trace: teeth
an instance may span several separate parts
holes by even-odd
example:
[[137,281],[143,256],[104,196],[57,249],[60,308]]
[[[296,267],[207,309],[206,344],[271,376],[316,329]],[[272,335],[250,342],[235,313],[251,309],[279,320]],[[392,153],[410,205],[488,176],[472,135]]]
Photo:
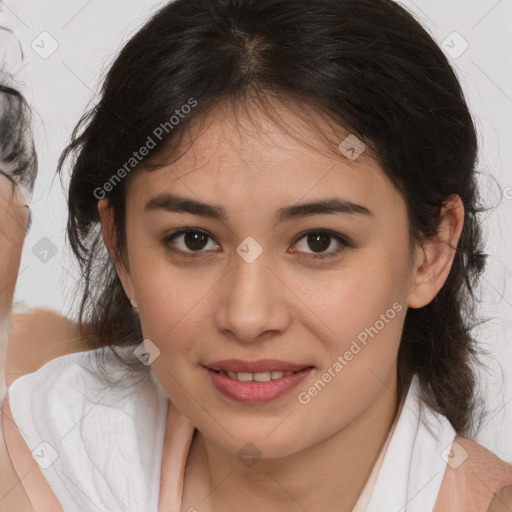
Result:
[[271,380],[279,379],[285,376],[291,375],[297,372],[292,371],[273,371],[252,373],[246,372],[242,372],[222,371],[222,373],[233,379],[238,380],[244,382],[256,381],[257,382],[267,382]]

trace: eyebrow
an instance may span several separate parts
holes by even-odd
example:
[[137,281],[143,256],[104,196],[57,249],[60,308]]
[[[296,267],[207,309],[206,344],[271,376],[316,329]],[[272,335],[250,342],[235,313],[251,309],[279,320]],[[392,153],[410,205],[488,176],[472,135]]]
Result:
[[[298,204],[279,208],[274,217],[274,223],[276,224],[293,219],[305,217],[318,214],[336,214],[374,216],[373,212],[365,206],[335,197],[311,202]],[[188,213],[221,221],[226,223],[230,220],[225,209],[219,205],[203,203],[190,198],[165,193],[154,197],[147,202],[144,207],[144,211],[155,211],[162,210],[170,212],[181,212]]]

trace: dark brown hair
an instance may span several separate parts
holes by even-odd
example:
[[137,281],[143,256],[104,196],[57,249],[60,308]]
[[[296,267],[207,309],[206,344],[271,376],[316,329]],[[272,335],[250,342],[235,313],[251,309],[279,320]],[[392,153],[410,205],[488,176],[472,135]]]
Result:
[[32,193],[37,172],[37,157],[33,142],[31,126],[31,112],[22,94],[14,87],[8,84],[11,79],[9,75],[0,72],[0,173],[9,179],[14,188],[18,183],[23,185]]
[[142,334],[139,321],[133,312],[102,241],[97,208],[98,190],[109,199],[114,212],[119,256],[125,250],[125,180],[106,190],[104,186],[161,125],[192,98],[198,103],[174,128],[163,132],[150,160],[168,151],[190,123],[226,100],[240,105],[250,97],[278,96],[310,105],[364,142],[406,202],[412,238],[418,244],[437,236],[441,208],[450,195],[460,195],[465,209],[464,225],[448,280],[433,301],[423,308],[407,310],[398,357],[398,392],[401,399],[415,373],[419,376],[423,400],[447,417],[458,433],[467,433],[472,426],[476,383],[473,365],[478,355],[471,331],[475,320],[475,285],[485,262],[481,240],[475,170],[478,137],[459,82],[445,55],[430,36],[406,9],[391,0],[176,0],[158,11],[124,47],[106,75],[99,103],[82,118],[59,162],[59,172],[67,158],[73,156],[69,196],[68,238],[82,268],[82,290],[78,321],[84,335],[90,335],[90,346],[129,346],[141,343]]

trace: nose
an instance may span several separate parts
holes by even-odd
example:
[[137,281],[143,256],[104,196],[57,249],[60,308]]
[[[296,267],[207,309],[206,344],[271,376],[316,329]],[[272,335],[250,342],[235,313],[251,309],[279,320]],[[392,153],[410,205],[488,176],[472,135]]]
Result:
[[293,295],[284,283],[282,277],[278,276],[264,250],[257,259],[249,263],[236,253],[233,257],[233,267],[222,280],[219,299],[217,303],[216,316],[217,329],[225,335],[242,342],[262,341],[272,336],[276,336],[285,331],[291,321],[289,300]]

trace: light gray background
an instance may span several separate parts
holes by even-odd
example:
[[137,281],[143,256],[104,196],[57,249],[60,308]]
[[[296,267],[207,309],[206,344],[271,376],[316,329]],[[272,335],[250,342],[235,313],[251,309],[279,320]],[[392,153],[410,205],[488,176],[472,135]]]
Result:
[[[40,168],[32,203],[33,225],[26,239],[15,299],[33,306],[52,308],[64,314],[71,313],[70,299],[78,274],[65,239],[66,207],[64,193],[59,179],[54,179],[57,160],[75,124],[90,103],[95,101],[101,78],[118,50],[154,10],[165,3],[148,0],[55,0],[43,2],[39,0],[8,0],[3,2],[2,25],[13,28],[25,54],[22,60],[16,39],[4,32],[0,39],[2,61],[14,75],[36,112],[35,131]],[[512,18],[512,0],[402,0],[402,4],[414,13],[450,57],[460,79],[476,122],[481,144],[478,169],[483,173],[482,187],[487,204],[494,208],[486,215],[488,266],[483,282],[481,313],[491,320],[477,331],[481,346],[492,351],[493,358],[486,361],[489,369],[480,380],[489,412],[487,423],[476,440],[512,464],[512,296],[510,284],[512,269],[512,121],[512,64],[510,55]]]

